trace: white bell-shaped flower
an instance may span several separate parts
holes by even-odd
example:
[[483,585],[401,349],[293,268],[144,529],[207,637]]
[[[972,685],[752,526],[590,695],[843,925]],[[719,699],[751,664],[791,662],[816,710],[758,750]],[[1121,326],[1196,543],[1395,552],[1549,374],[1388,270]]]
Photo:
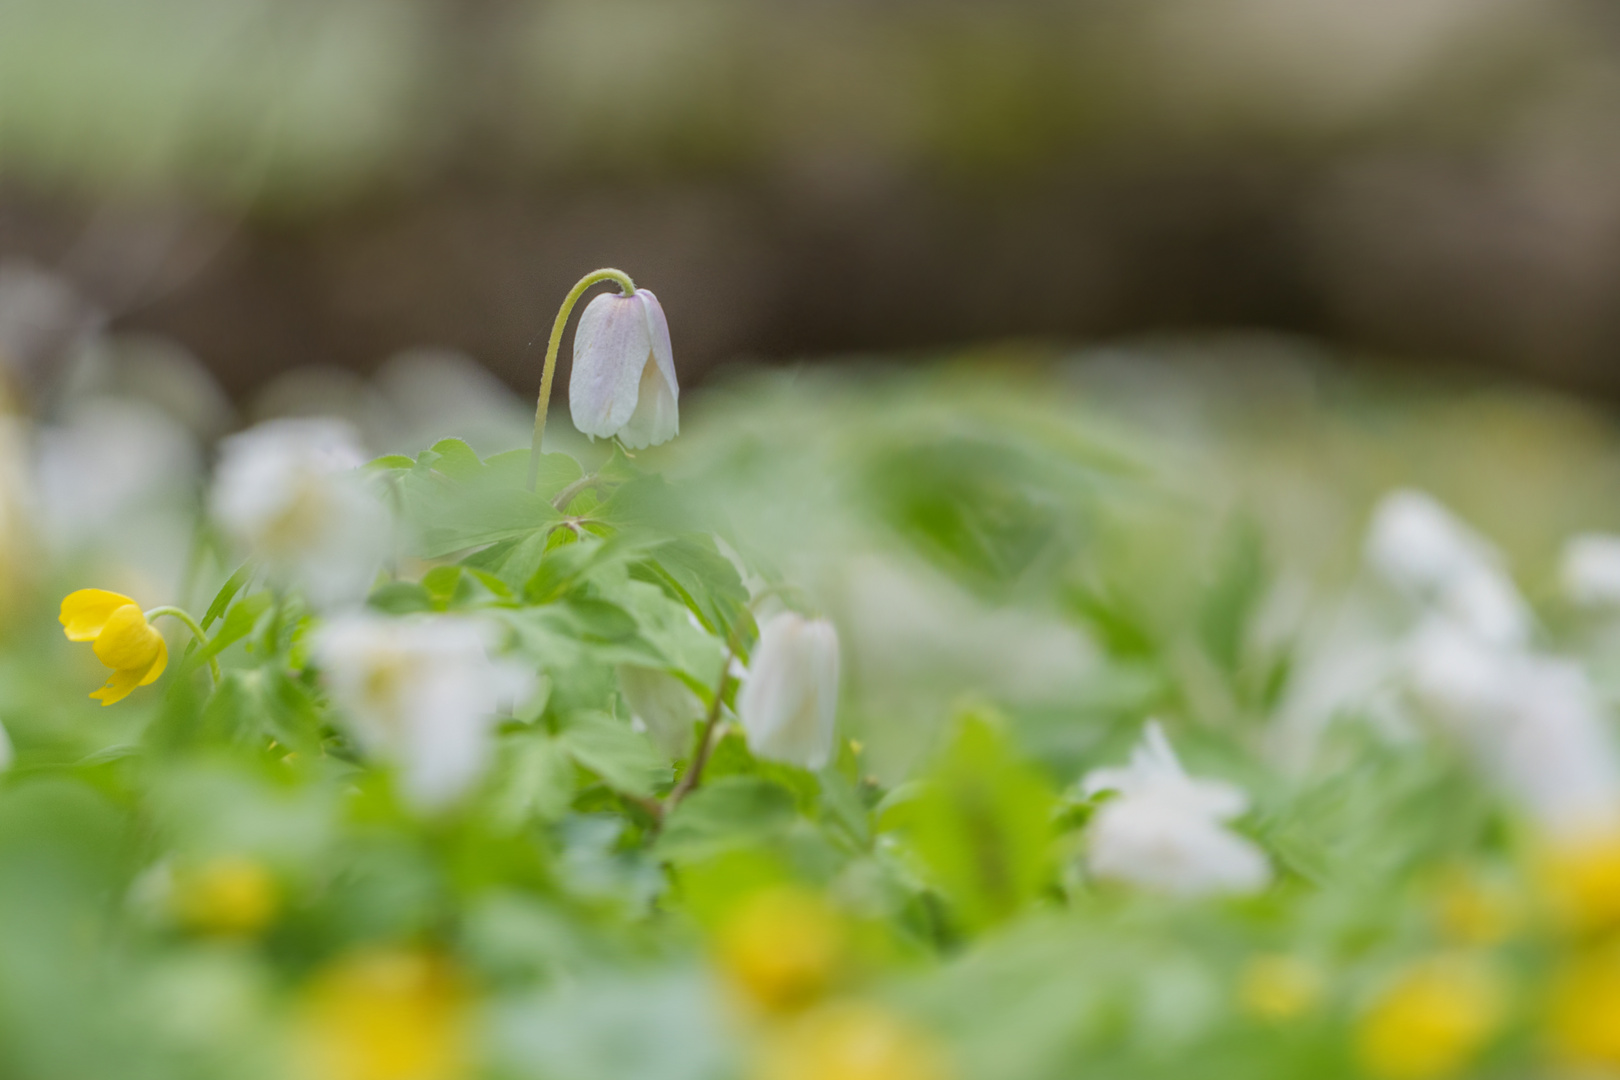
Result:
[[751,751],[758,757],[818,770],[831,760],[834,748],[839,677],[839,643],[834,625],[824,619],[807,619],[793,612],[780,612],[763,623],[748,675],[737,698],[737,708]]
[[1155,892],[1184,897],[1253,892],[1265,887],[1271,876],[1269,863],[1257,845],[1226,828],[1223,822],[1244,812],[1248,801],[1241,789],[1223,782],[1188,777],[1156,721],[1150,722],[1127,767],[1094,770],[1082,783],[1087,796],[1106,790],[1116,794],[1098,807],[1089,826],[1088,868],[1096,878],[1120,881]]
[[570,381],[570,412],[575,425],[584,435],[607,438],[617,436],[624,445],[636,450],[668,441],[679,432],[678,400],[679,394],[667,321],[657,298],[648,290],[638,289],[631,295],[604,293],[594,298],[582,313],[576,333],[573,369]]

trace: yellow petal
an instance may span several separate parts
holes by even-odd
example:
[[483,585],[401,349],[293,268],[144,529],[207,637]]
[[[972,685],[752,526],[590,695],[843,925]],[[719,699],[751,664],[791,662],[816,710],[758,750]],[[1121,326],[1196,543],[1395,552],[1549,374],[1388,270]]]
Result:
[[143,677],[163,644],[163,638],[147,621],[143,612],[133,604],[116,608],[108,617],[100,634],[95,639],[94,650],[99,659],[107,666],[116,670],[131,670]]
[[129,597],[109,591],[97,589],[82,589],[68,595],[62,603],[59,617],[68,640],[77,641],[91,641],[97,637],[114,611],[126,606],[136,606],[136,602]]
[[124,669],[115,671],[103,687],[89,695],[93,699],[101,700],[103,706],[109,706],[123,699],[138,685],[142,673],[137,670]]
[[157,680],[162,674],[166,667],[168,656],[166,642],[159,635],[158,642],[158,649],[148,669],[140,680],[138,685],[143,686],[149,685]]

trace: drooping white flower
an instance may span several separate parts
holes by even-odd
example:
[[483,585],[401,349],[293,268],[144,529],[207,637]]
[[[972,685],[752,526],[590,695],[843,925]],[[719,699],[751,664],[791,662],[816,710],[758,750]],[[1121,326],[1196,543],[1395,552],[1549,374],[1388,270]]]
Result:
[[1594,607],[1620,606],[1620,536],[1601,534],[1583,534],[1571,538],[1563,548],[1559,575],[1565,592],[1577,604]]
[[1366,541],[1366,558],[1374,570],[1401,590],[1488,640],[1519,644],[1529,639],[1531,621],[1528,607],[1503,568],[1501,556],[1494,547],[1426,493],[1402,489],[1386,496],[1375,510]]
[[364,596],[389,550],[392,522],[387,510],[352,471],[365,460],[357,437],[347,423],[330,419],[285,419],[266,422],[223,441],[211,497],[212,512],[226,532],[261,559],[273,575],[301,587],[310,602],[327,608],[356,601]]
[[350,733],[365,754],[397,766],[405,796],[418,808],[433,809],[453,802],[481,777],[490,761],[496,710],[504,703],[519,702],[533,690],[534,676],[523,663],[490,657],[492,630],[486,624],[450,615],[398,619],[369,614],[349,614],[330,621],[315,638],[314,654]]
[[839,644],[835,627],[826,619],[809,619],[786,610],[767,619],[761,627],[759,641],[737,701],[737,710],[751,750],[758,757],[818,770],[831,760],[835,743],[837,702],[839,686]]
[[703,717],[706,708],[688,686],[668,671],[639,665],[621,664],[617,670],[619,687],[634,721],[666,755],[672,758],[684,757],[692,748],[694,724]]
[[572,421],[581,432],[592,437],[618,437],[627,447],[638,449],[666,442],[679,433],[678,387],[666,317],[654,294],[642,288],[629,295],[605,293],[594,298],[582,313],[576,333],[569,399]]
[[1108,790],[1116,794],[1098,807],[1089,825],[1087,867],[1099,879],[1119,881],[1164,894],[1186,897],[1255,892],[1270,881],[1269,861],[1256,845],[1226,828],[1224,822],[1242,814],[1248,801],[1240,788],[1218,781],[1188,777],[1156,721],[1149,723],[1127,766],[1094,770],[1083,779],[1083,790],[1088,796]]

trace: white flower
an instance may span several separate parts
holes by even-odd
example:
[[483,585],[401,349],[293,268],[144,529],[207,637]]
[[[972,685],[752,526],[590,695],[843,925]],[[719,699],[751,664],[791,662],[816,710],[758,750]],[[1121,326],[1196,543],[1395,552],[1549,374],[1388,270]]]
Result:
[[405,796],[416,806],[430,810],[451,803],[480,778],[490,761],[496,710],[505,702],[518,702],[532,691],[535,677],[522,663],[490,658],[491,630],[486,624],[449,615],[396,619],[369,614],[351,614],[334,619],[319,632],[313,648],[332,694],[358,746],[369,755],[397,766]]
[[839,643],[834,625],[824,619],[808,619],[786,610],[771,617],[762,626],[747,678],[737,699],[737,710],[751,750],[758,757],[818,770],[830,761],[834,748],[839,677]]
[[389,549],[392,523],[388,511],[352,470],[365,460],[357,438],[347,423],[329,419],[287,419],[267,422],[223,441],[211,499],[213,514],[228,533],[263,561],[273,575],[301,586],[309,600],[317,606],[337,606],[364,597]]
[[570,410],[575,427],[591,437],[618,437],[628,448],[637,449],[664,443],[679,433],[678,388],[667,322],[655,295],[640,288],[630,295],[607,293],[596,296],[582,313],[575,337],[574,363],[570,383]]
[[1221,824],[1245,811],[1247,800],[1241,789],[1224,782],[1191,778],[1185,773],[1158,724],[1150,721],[1127,767],[1095,770],[1084,778],[1083,789],[1088,796],[1106,790],[1117,794],[1098,807],[1089,825],[1088,868],[1098,878],[1124,882],[1167,895],[1188,897],[1258,891],[1270,881],[1269,863],[1258,847]]
[[1387,495],[1376,508],[1365,545],[1368,563],[1389,582],[1489,640],[1518,644],[1528,640],[1531,622],[1528,608],[1503,568],[1501,556],[1487,541],[1461,522],[1433,498],[1421,492],[1402,490]]
[[1565,592],[1576,603],[1587,606],[1620,606],[1620,536],[1600,534],[1585,534],[1571,538],[1564,547],[1561,560],[1560,575]]
[[638,665],[624,664],[617,668],[619,688],[632,713],[633,720],[668,757],[683,758],[692,748],[695,723],[704,717],[704,705],[686,684],[668,671]]
[[170,508],[192,496],[201,467],[201,455],[192,435],[157,408],[134,401],[106,399],[87,402],[74,409],[64,423],[44,428],[39,432],[35,476],[44,528],[55,541],[74,545],[106,538],[109,531],[124,529],[131,514],[145,512],[159,506]]
[[1436,620],[1419,629],[1409,647],[1409,684],[1421,703],[1466,746],[1481,768],[1543,828],[1557,835],[1579,835],[1587,830],[1620,824],[1620,758],[1602,708],[1586,674],[1574,664],[1487,642],[1445,621]]

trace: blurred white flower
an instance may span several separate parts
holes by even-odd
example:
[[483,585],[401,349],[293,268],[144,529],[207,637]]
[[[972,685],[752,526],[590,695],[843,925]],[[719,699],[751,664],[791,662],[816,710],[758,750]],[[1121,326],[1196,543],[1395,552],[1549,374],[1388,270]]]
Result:
[[1409,684],[1420,702],[1467,747],[1481,768],[1544,829],[1561,836],[1579,835],[1590,829],[1620,825],[1620,758],[1601,705],[1584,671],[1575,664],[1488,642],[1442,620],[1433,620],[1413,635],[1408,654]]
[[78,545],[106,537],[111,532],[123,533],[131,513],[162,509],[190,514],[184,500],[191,495],[201,472],[201,453],[193,436],[160,409],[143,403],[109,398],[90,400],[74,408],[61,423],[43,428],[38,435],[35,474],[42,524],[48,536],[59,544]]
[[582,313],[576,333],[573,368],[570,380],[570,410],[575,427],[591,437],[618,437],[628,448],[637,449],[666,442],[679,433],[678,388],[667,322],[657,298],[649,290],[639,289],[629,296],[605,292],[594,298]]
[[818,770],[831,760],[835,742],[839,673],[839,644],[835,627],[826,619],[809,619],[785,610],[764,621],[747,677],[737,698],[737,710],[751,750],[758,757]]
[[1601,534],[1585,534],[1571,538],[1563,549],[1560,568],[1561,583],[1570,600],[1585,606],[1620,606],[1620,536]]
[[694,724],[704,716],[705,708],[695,693],[680,679],[666,671],[639,665],[623,664],[617,670],[619,688],[631,711],[634,724],[646,732],[655,744],[670,758],[682,758],[692,749]]
[[277,578],[299,585],[313,605],[329,608],[363,598],[388,553],[392,534],[390,513],[352,471],[366,459],[356,436],[346,423],[329,419],[285,419],[266,422],[223,441],[211,497],[212,513],[229,535],[247,547]]
[[485,624],[453,616],[397,619],[368,614],[350,614],[334,619],[318,632],[313,651],[351,734],[365,753],[398,766],[406,799],[421,809],[434,809],[455,801],[481,777],[490,761],[496,710],[504,703],[517,703],[532,692],[536,678],[523,663],[489,657],[493,631]]
[[1386,496],[1375,510],[1366,541],[1366,558],[1376,572],[1411,596],[1426,603],[1488,640],[1518,644],[1528,640],[1531,623],[1529,609],[1503,568],[1501,556],[1492,545],[1460,521],[1432,497],[1420,492],[1402,489]]
[[1255,892],[1270,882],[1270,865],[1260,848],[1221,824],[1245,811],[1247,798],[1240,788],[1223,782],[1191,778],[1185,773],[1157,722],[1150,722],[1127,767],[1094,770],[1083,779],[1083,790],[1088,796],[1107,790],[1116,794],[1098,807],[1089,825],[1087,862],[1090,872],[1100,879],[1120,881],[1165,894],[1185,897]]

